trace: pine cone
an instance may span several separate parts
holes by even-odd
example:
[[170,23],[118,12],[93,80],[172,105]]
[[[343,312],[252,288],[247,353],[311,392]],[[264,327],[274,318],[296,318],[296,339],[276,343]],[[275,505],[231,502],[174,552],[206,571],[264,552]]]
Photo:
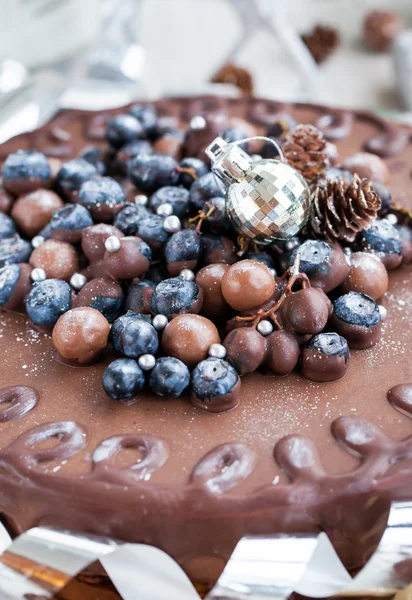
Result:
[[312,125],[299,125],[287,135],[282,149],[285,158],[289,164],[299,171],[306,180],[310,183],[314,183],[328,166],[330,162],[327,151],[327,143],[321,131]]
[[353,242],[359,232],[366,228],[376,217],[381,204],[380,199],[369,180],[360,178],[355,174],[352,181],[348,184],[342,179],[331,181],[325,181],[314,191],[310,223],[311,227],[316,236],[326,237],[329,241],[343,240],[347,242]]
[[340,42],[340,37],[338,32],[336,29],[326,26],[320,25],[316,25],[311,31],[303,34],[301,36],[302,41],[304,42],[315,61],[319,64],[325,61],[333,52],[338,46]]
[[254,86],[253,79],[249,71],[243,68],[233,64],[226,64],[211,78],[211,83],[219,83],[232,84],[238,88],[246,95],[252,95]]

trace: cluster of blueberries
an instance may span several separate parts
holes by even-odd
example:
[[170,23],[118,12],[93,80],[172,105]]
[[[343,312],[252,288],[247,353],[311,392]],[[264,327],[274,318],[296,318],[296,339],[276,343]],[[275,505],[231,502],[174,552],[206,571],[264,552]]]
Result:
[[[125,356],[108,365],[103,378],[103,388],[114,399],[130,399],[143,389],[148,371],[148,383],[156,394],[177,397],[188,387],[200,398],[228,394],[238,382],[238,374],[224,357],[210,355],[191,372],[183,362],[173,357],[158,357],[153,364],[150,359],[159,351],[159,331],[166,325],[156,317],[170,318],[177,314],[193,312],[199,289],[191,276],[181,277],[182,264],[196,272],[202,265],[218,262],[231,264],[239,259],[235,243],[237,236],[225,213],[224,190],[203,160],[196,157],[186,157],[179,161],[170,155],[153,152],[153,142],[165,136],[181,135],[181,131],[163,127],[153,106],[131,107],[128,113],[115,116],[108,123],[106,137],[109,148],[91,147],[84,149],[78,157],[63,164],[54,177],[47,157],[37,150],[16,151],[7,158],[2,168],[2,184],[7,193],[15,197],[40,188],[51,188],[68,203],[54,212],[49,221],[31,240],[23,239],[13,217],[0,211],[0,306],[7,306],[21,280],[21,265],[30,261],[33,250],[49,239],[70,241],[80,258],[80,268],[87,270],[87,259],[81,251],[82,232],[99,222],[110,223],[125,236],[139,236],[139,254],[147,259],[147,269],[134,280],[123,277],[121,294],[117,297],[97,299],[93,305],[112,323],[111,342],[114,349]],[[37,272],[38,280],[32,275],[33,285],[25,297],[25,307],[32,322],[41,327],[52,327],[60,316],[72,307],[74,293],[82,287],[72,279],[42,278]],[[395,224],[386,219],[379,219],[363,233],[361,243],[371,251],[385,255],[402,255],[402,240]],[[264,263],[275,276],[289,267],[303,241],[297,238],[277,246],[276,251],[252,249],[242,257]],[[376,325],[380,319],[375,302],[354,302],[349,293],[335,303],[335,310],[343,321],[359,326]],[[301,251],[301,267],[310,279],[329,277],[331,245],[327,244],[329,255],[325,257],[324,242],[311,241],[310,252]],[[228,143],[248,136],[241,128],[231,127],[220,134]],[[327,334],[319,333],[315,346],[330,354],[334,348]],[[148,287],[152,292],[149,311],[144,310],[144,291]],[[202,233],[188,220],[202,213]],[[135,198],[128,200],[126,182],[135,186]],[[330,177],[344,176],[338,168],[330,169]],[[382,191],[387,205],[387,189]],[[151,312],[154,318],[141,312]]]

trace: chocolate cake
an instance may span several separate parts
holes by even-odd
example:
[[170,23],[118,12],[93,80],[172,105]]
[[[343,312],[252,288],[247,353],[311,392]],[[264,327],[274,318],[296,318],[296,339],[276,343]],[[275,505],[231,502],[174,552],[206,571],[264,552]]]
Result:
[[[112,399],[102,390],[103,371],[114,358],[113,349],[105,350],[108,328],[98,320],[92,355],[72,352],[73,359],[58,357],[55,345],[65,353],[67,325],[52,333],[32,325],[17,304],[0,313],[0,506],[1,518],[13,535],[40,524],[155,545],[173,556],[195,582],[214,583],[241,536],[326,530],[347,568],[356,570],[373,551],[383,530],[390,500],[412,498],[412,401],[411,332],[412,286],[408,234],[404,228],[402,252],[397,265],[389,264],[389,289],[384,295],[386,270],[379,264],[375,282],[373,264],[368,284],[382,307],[376,321],[382,324],[382,339],[356,347],[358,332],[346,334],[354,340],[346,373],[346,349],[324,372],[334,372],[333,381],[312,380],[317,346],[301,337],[307,379],[298,370],[279,378],[265,368],[243,376],[239,390],[226,394],[224,408],[240,404],[231,411],[208,414],[191,403],[187,392],[176,398],[155,396],[146,390],[136,393],[130,406]],[[408,222],[407,208],[411,209],[412,130],[389,123],[369,113],[301,104],[291,105],[253,98],[229,99],[202,97],[168,99],[152,103],[159,116],[154,150],[176,157],[205,157],[204,148],[225,129],[236,127],[251,135],[265,135],[271,127],[280,141],[290,121],[317,126],[337,148],[327,145],[328,159],[346,168],[337,170],[339,181],[355,172],[376,184],[382,217],[385,210]],[[34,148],[48,156],[53,176],[88,145],[104,149],[94,164],[107,160],[106,128],[111,116],[128,112],[126,108],[100,113],[62,111],[40,130],[16,137],[0,147],[2,160],[18,149]],[[47,257],[54,256],[56,238],[37,243],[30,225],[37,218],[36,233],[50,221],[51,215],[73,192],[59,187],[59,174],[43,204],[52,207],[28,220],[30,206],[11,209],[23,192],[1,190],[0,205],[28,235],[38,256],[29,263],[36,268],[35,282],[43,280],[44,244],[49,244]],[[331,216],[327,222],[322,194],[337,194],[332,172],[317,198],[317,223],[334,248],[350,246],[346,221],[340,221],[341,238],[337,241]],[[122,241],[123,260],[110,259],[110,269],[124,278],[140,277],[147,269],[144,246],[136,242],[129,252]],[[53,258],[46,268],[57,268],[56,279],[67,280],[74,269],[96,282],[96,262],[89,264],[78,249],[74,255],[68,251],[58,269]],[[112,131],[110,161],[130,200],[141,192],[119,176],[134,150],[113,150],[118,132]],[[80,277],[71,283],[78,298],[75,310],[90,310],[90,297],[97,292],[86,289]],[[215,320],[222,306],[222,297],[205,288],[210,319]],[[114,232],[111,216],[93,213],[94,222],[109,221],[101,230],[107,239]],[[118,301],[123,290],[112,278],[107,296]],[[68,248],[79,248],[81,235],[72,227]],[[198,267],[180,264],[161,279]],[[21,273],[22,296],[30,290],[29,273]],[[252,369],[232,354],[232,362],[243,373]],[[344,292],[357,291],[356,268]],[[355,199],[368,198],[369,188],[349,192]],[[360,152],[375,153],[382,161],[358,158]],[[385,206],[385,185],[392,191],[392,205]],[[348,323],[335,323],[339,334],[345,337]],[[208,344],[220,341],[207,326]],[[343,293],[341,288],[328,294],[332,303]],[[264,156],[268,149],[257,146],[248,150]],[[280,243],[277,269],[286,255]],[[121,234],[113,243],[112,251],[122,240]],[[211,259],[210,263],[234,262]],[[198,340],[188,339],[194,349]],[[366,205],[376,215],[373,203]]]

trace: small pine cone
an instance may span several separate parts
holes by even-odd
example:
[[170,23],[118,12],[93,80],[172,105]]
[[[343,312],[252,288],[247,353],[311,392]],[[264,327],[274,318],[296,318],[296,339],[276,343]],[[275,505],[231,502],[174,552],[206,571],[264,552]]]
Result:
[[299,125],[287,135],[282,149],[285,158],[288,163],[300,172],[305,179],[310,183],[314,183],[318,178],[330,164],[330,160],[328,155],[327,142],[322,132],[312,125],[307,124],[305,125]]
[[322,25],[316,25],[310,32],[304,33],[301,37],[302,41],[304,42],[315,61],[319,64],[323,62],[333,53],[340,43],[340,37],[338,31],[334,28]]
[[366,228],[376,217],[381,205],[380,199],[369,180],[360,178],[355,173],[352,182],[348,183],[341,179],[330,181],[323,181],[313,194],[310,224],[315,235],[326,238],[330,241],[342,240],[348,242],[353,242],[359,232]]
[[211,82],[214,83],[221,83],[234,85],[238,88],[246,95],[250,95],[253,93],[254,85],[253,78],[249,71],[237,65],[229,63],[220,68],[216,74],[212,77]]

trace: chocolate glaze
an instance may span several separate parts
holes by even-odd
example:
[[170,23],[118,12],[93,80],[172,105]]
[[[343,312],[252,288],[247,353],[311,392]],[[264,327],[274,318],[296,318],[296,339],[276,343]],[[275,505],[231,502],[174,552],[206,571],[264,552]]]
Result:
[[[411,405],[385,399],[388,388],[412,379],[410,356],[411,267],[403,267],[389,274],[388,313],[381,341],[372,349],[353,353],[346,377],[325,385],[308,382],[296,374],[281,378],[251,374],[242,378],[241,403],[238,409],[222,415],[207,415],[194,408],[186,396],[169,402],[143,394],[128,408],[107,398],[100,387],[101,375],[111,355],[87,369],[70,369],[52,360],[52,339],[29,328],[23,316],[0,313],[0,345],[2,354],[1,387],[28,385],[38,393],[39,403],[25,415],[0,424],[0,510],[16,532],[42,524],[112,536],[129,541],[152,543],[174,556],[193,579],[210,583],[218,575],[242,534],[327,531],[341,557],[350,568],[359,567],[375,548],[385,524],[389,500],[412,498],[412,472]],[[264,131],[276,112],[291,112],[298,122],[313,122],[331,109],[306,105],[291,106],[252,98],[233,100],[202,98],[194,100],[173,99],[156,103],[160,114],[185,120],[205,110],[225,109],[233,116],[250,120]],[[118,111],[98,115],[77,111],[64,111],[51,122],[71,134],[70,141],[50,137],[50,126],[10,141],[0,149],[3,156],[15,148],[32,146],[72,156],[93,139],[98,145],[104,137],[104,119]],[[365,119],[364,113],[354,112],[351,136],[336,141],[343,160],[389,127],[380,119]],[[412,147],[404,144],[401,156],[386,159],[390,169],[398,169],[391,186],[395,201],[412,207],[409,191]],[[137,451],[144,466],[136,478],[128,453]],[[108,461],[91,458],[101,446],[114,450]],[[139,435],[134,447],[109,440]],[[409,138],[409,129],[399,129],[402,139]]]

